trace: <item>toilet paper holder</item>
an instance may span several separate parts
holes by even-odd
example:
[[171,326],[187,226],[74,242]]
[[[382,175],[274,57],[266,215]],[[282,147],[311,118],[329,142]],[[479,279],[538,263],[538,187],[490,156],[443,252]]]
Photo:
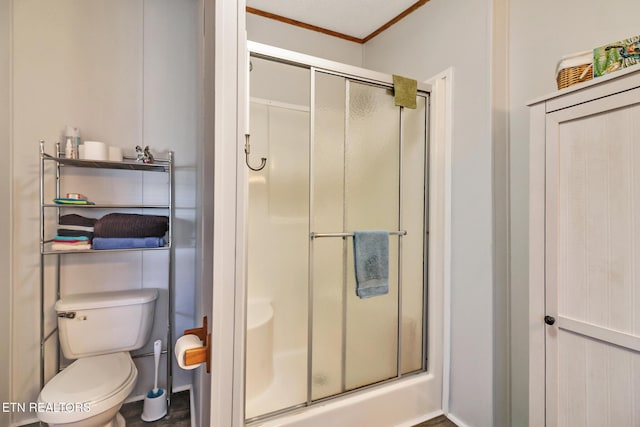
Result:
[[203,326],[198,328],[186,329],[182,335],[195,335],[204,343],[203,347],[186,350],[184,360],[185,365],[193,365],[207,362],[206,363],[206,372],[210,374],[210,366],[211,354],[210,350],[211,342],[211,335],[208,331],[208,325],[207,316],[203,316]]

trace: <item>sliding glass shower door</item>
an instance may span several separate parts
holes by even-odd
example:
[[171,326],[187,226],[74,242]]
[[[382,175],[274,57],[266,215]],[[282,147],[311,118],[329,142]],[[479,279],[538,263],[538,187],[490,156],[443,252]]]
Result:
[[313,400],[322,398],[395,376],[397,364],[397,269],[398,237],[389,237],[389,291],[387,295],[361,300],[356,296],[353,263],[352,238],[339,235],[357,230],[399,230],[399,108],[395,106],[389,89],[355,82],[343,77],[317,72],[315,78],[315,119],[312,162],[312,232],[327,236],[311,239],[312,303],[313,319],[311,331],[313,349],[311,383]]
[[[251,419],[297,407],[417,371],[426,370],[425,332],[427,229],[427,93],[418,94],[418,109],[410,110],[395,106],[392,87],[332,72],[253,58],[251,124],[253,158],[267,157],[267,165],[263,171],[250,172],[249,211],[247,371],[247,418]],[[381,229],[389,232],[389,293],[361,300],[356,294],[352,232]],[[257,338],[257,301],[267,301],[271,308],[271,338]],[[279,76],[278,81],[288,83],[278,88],[266,76]],[[270,357],[254,358],[270,351]]]
[[[402,373],[421,369],[424,266],[425,137],[426,127],[425,98],[419,98],[419,108],[409,113],[395,105],[392,89],[317,71],[315,76],[314,122],[311,163],[311,231],[319,236],[311,239],[310,262],[313,323],[310,329],[312,354],[310,382],[312,400],[316,400],[395,377]],[[357,230],[389,230],[389,293],[361,300],[356,294],[352,237],[343,235]],[[400,251],[412,250],[413,262],[406,263]],[[408,174],[412,182],[408,184],[401,179]],[[406,302],[402,318],[397,314]],[[413,211],[408,216],[405,208],[410,205]],[[409,280],[408,285],[401,280],[405,274]],[[403,235],[408,225],[412,232]],[[403,347],[398,352],[399,336]],[[411,201],[403,200],[408,195]]]

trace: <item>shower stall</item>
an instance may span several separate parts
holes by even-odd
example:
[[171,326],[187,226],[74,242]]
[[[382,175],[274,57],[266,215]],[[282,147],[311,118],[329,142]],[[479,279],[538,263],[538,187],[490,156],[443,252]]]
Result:
[[[390,76],[325,61],[305,60],[310,57],[279,54],[280,50],[251,43],[250,90],[247,162],[249,168],[247,213],[248,221],[245,415],[248,423],[257,422],[298,409],[425,372],[428,368],[427,353],[428,205],[429,146],[428,142],[429,92],[419,84],[416,110],[395,106]],[[361,300],[356,294],[352,235],[357,230],[386,230],[389,234],[389,293]]]

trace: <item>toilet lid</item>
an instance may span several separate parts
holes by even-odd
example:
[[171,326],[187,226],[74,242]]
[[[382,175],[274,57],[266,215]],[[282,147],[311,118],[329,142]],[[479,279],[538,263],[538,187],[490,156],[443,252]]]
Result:
[[95,356],[79,359],[74,362],[49,381],[42,390],[39,397],[39,402],[81,402],[94,403],[105,399],[117,392],[129,383],[131,377],[135,375],[135,367],[128,352],[120,352],[111,354]]

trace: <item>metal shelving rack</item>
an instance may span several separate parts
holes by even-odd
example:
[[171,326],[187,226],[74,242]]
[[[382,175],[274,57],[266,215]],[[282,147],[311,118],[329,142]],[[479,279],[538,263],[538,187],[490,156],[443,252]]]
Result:
[[[108,252],[143,251],[169,251],[168,280],[167,284],[168,296],[168,305],[166,349],[161,352],[166,355],[167,403],[170,409],[173,387],[172,368],[173,330],[174,304],[174,273],[175,257],[173,241],[175,194],[174,165],[174,152],[170,151],[167,159],[154,159],[154,163],[148,164],[137,162],[132,157],[120,162],[72,159],[61,157],[60,144],[55,143],[55,156],[45,153],[45,142],[40,140],[40,164],[39,168],[40,182],[40,390],[45,386],[45,345],[57,332],[57,325],[50,331],[45,331],[45,256],[55,256],[55,290],[56,300],[60,298],[60,284],[61,256],[68,254],[96,254]],[[107,210],[150,209],[164,210],[168,212],[168,223],[167,241],[164,247],[151,248],[95,250],[76,250],[70,251],[52,250],[49,246],[53,240],[46,240],[45,213],[48,209],[55,209],[59,220],[62,210],[79,209],[103,209]],[[64,205],[45,202],[45,162],[53,162],[55,166],[55,198],[60,197],[61,169],[65,167],[120,170],[168,173],[168,196],[166,205],[128,204]],[[135,358],[153,356],[153,352],[141,354],[131,355]],[[59,342],[57,342],[57,353],[58,372],[61,368],[59,350]]]

